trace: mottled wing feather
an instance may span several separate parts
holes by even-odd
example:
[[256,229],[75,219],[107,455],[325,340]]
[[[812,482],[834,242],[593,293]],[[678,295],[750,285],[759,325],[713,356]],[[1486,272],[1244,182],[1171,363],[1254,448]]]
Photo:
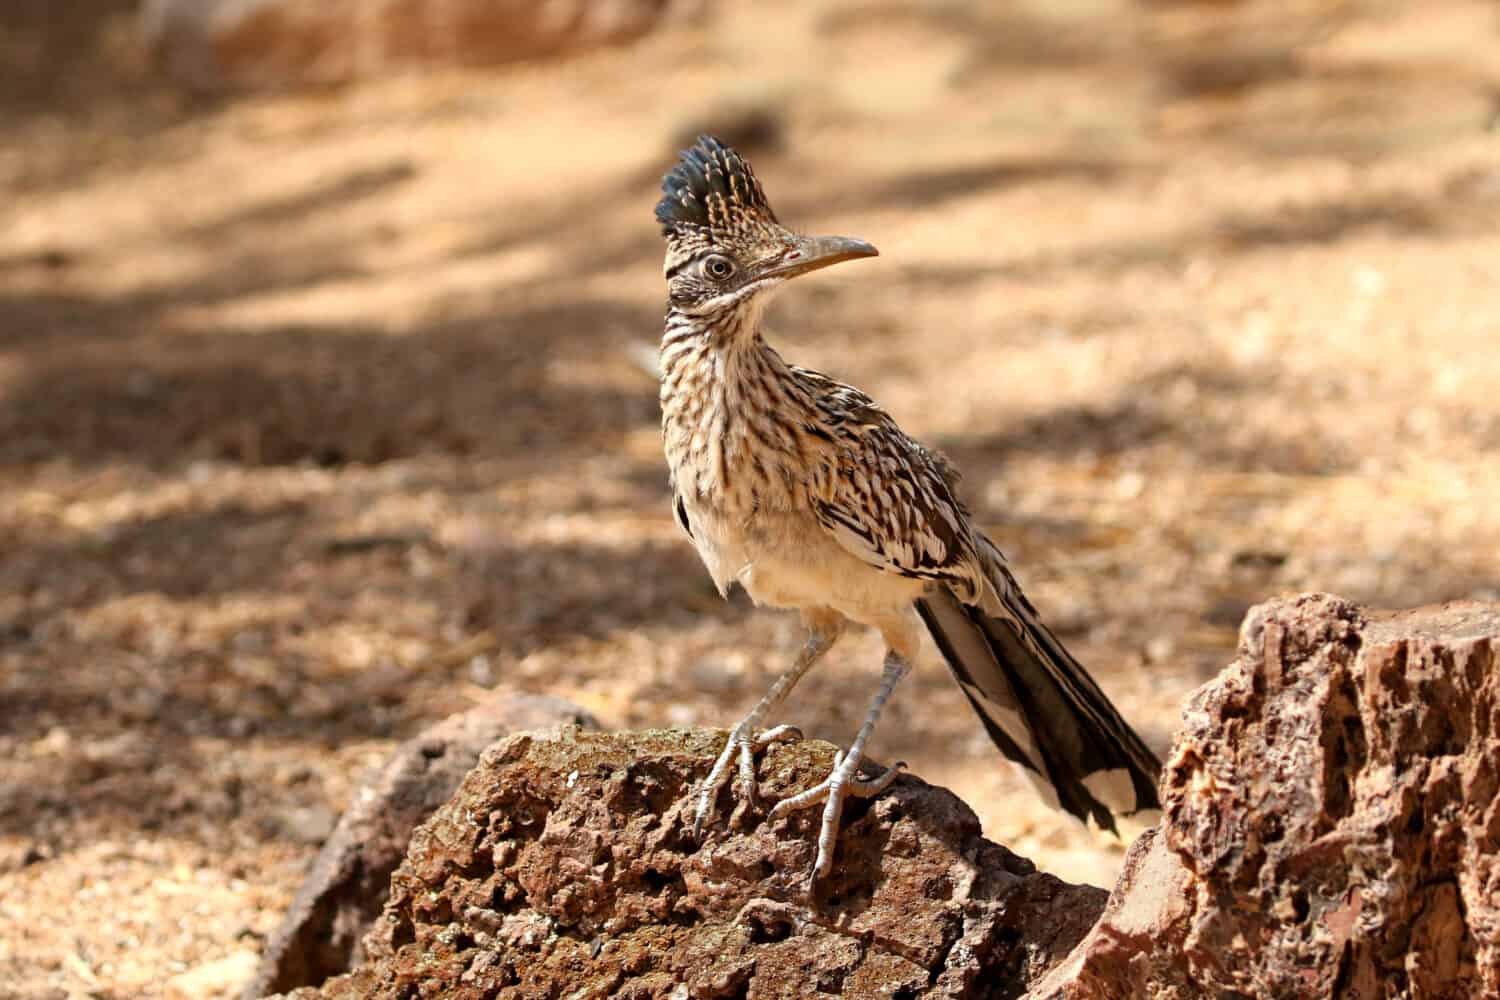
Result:
[[944,582],[972,598],[978,591],[979,569],[968,515],[953,493],[956,476],[947,460],[907,436],[887,413],[862,392],[814,371],[792,366],[791,371],[813,398],[822,418],[822,438],[831,438],[833,446],[815,484],[814,512],[820,522],[843,548],[869,564],[907,577]]

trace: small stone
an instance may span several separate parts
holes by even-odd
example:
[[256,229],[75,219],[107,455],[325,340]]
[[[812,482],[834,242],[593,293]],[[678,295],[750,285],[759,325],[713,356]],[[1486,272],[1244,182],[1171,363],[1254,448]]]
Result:
[[1147,641],[1144,651],[1146,660],[1152,664],[1163,664],[1169,661],[1176,651],[1176,641],[1169,635],[1164,634],[1153,637]]
[[251,979],[257,967],[258,959],[254,951],[240,950],[220,959],[194,968],[169,979],[165,985],[166,1000],[210,1000],[235,997]]
[[281,834],[292,841],[316,846],[322,844],[332,831],[336,822],[336,817],[332,810],[323,805],[314,805],[285,810],[276,818],[275,822]]

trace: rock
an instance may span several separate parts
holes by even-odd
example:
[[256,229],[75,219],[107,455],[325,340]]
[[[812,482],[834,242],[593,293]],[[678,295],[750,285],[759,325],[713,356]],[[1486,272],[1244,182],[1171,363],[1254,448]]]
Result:
[[560,699],[499,691],[490,700],[447,719],[401,745],[379,769],[365,779],[313,865],[278,930],[269,941],[259,969],[243,994],[247,999],[317,983],[351,968],[360,958],[359,942],[381,911],[388,894],[390,876],[405,854],[413,830],[451,796],[487,746],[512,733],[577,725],[596,727],[588,713]]
[[[707,773],[724,735],[699,731],[607,735],[572,731],[552,736],[516,735],[489,749],[453,798],[414,834],[382,918],[366,938],[366,965],[294,997],[503,996],[799,998],[821,996],[1015,997],[1070,950],[1098,918],[1105,892],[1064,883],[981,836],[975,814],[951,794],[904,774],[879,798],[852,801],[845,817],[834,875],[808,894],[819,809],[769,825],[752,809],[741,827],[721,821],[701,846],[691,840],[687,792]],[[777,798],[815,783],[832,767],[833,746],[809,741],[769,748],[760,764],[761,791]]]
[[686,15],[699,5],[676,0],[321,0],[315,4],[288,0],[147,0],[141,11],[141,34],[154,64],[185,87],[202,92],[288,88],[341,84],[407,66],[480,66],[557,56],[639,38],[671,15]]
[[1376,614],[1324,594],[1253,607],[1245,620],[1237,661],[1193,696],[1163,777],[1164,820],[1157,832],[1135,843],[1104,915],[1079,948],[1031,992],[1031,998],[1360,997],[1463,998],[1500,995],[1500,613],[1500,607],[1467,602],[1393,614]]

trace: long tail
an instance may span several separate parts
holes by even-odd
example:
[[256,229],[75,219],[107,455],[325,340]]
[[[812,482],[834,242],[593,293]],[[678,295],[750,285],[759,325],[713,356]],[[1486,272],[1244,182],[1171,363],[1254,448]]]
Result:
[[920,598],[917,608],[945,659],[996,744],[1005,756],[1021,765],[1053,804],[1086,821],[1092,818],[1101,828],[1116,832],[1115,817],[1161,808],[1156,790],[1161,763],[1125,721],[1082,666],[1069,653],[1041,621],[1013,578],[999,550],[981,537],[981,555],[992,589],[980,607],[964,604],[946,587]]

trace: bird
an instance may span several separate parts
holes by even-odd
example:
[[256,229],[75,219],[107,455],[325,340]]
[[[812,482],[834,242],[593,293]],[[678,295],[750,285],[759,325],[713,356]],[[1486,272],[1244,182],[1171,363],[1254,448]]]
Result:
[[878,795],[896,778],[902,764],[863,777],[864,752],[883,709],[920,654],[923,631],[929,635],[1002,755],[1019,766],[1054,806],[1117,834],[1117,818],[1159,811],[1160,761],[1040,618],[998,548],[983,534],[958,496],[959,474],[947,457],[909,436],[867,393],[822,373],[787,362],[767,340],[761,321],[768,300],[789,280],[838,263],[879,256],[871,243],[850,237],[801,235],[780,223],[748,161],[712,135],[701,135],[664,176],[654,215],[665,240],[666,317],[658,358],[663,440],[675,515],[723,597],[737,584],[758,605],[797,610],[808,633],[805,644],[759,703],[735,726],[697,793],[692,833],[700,840],[737,766],[736,792],[749,804],[758,804],[755,757],[773,743],[802,738],[791,724],[762,728],[799,682],[854,623],[878,630],[885,644],[881,678],[857,733],[821,783],[773,804],[768,821],[822,804],[813,886],[833,869],[841,814],[848,798]]

